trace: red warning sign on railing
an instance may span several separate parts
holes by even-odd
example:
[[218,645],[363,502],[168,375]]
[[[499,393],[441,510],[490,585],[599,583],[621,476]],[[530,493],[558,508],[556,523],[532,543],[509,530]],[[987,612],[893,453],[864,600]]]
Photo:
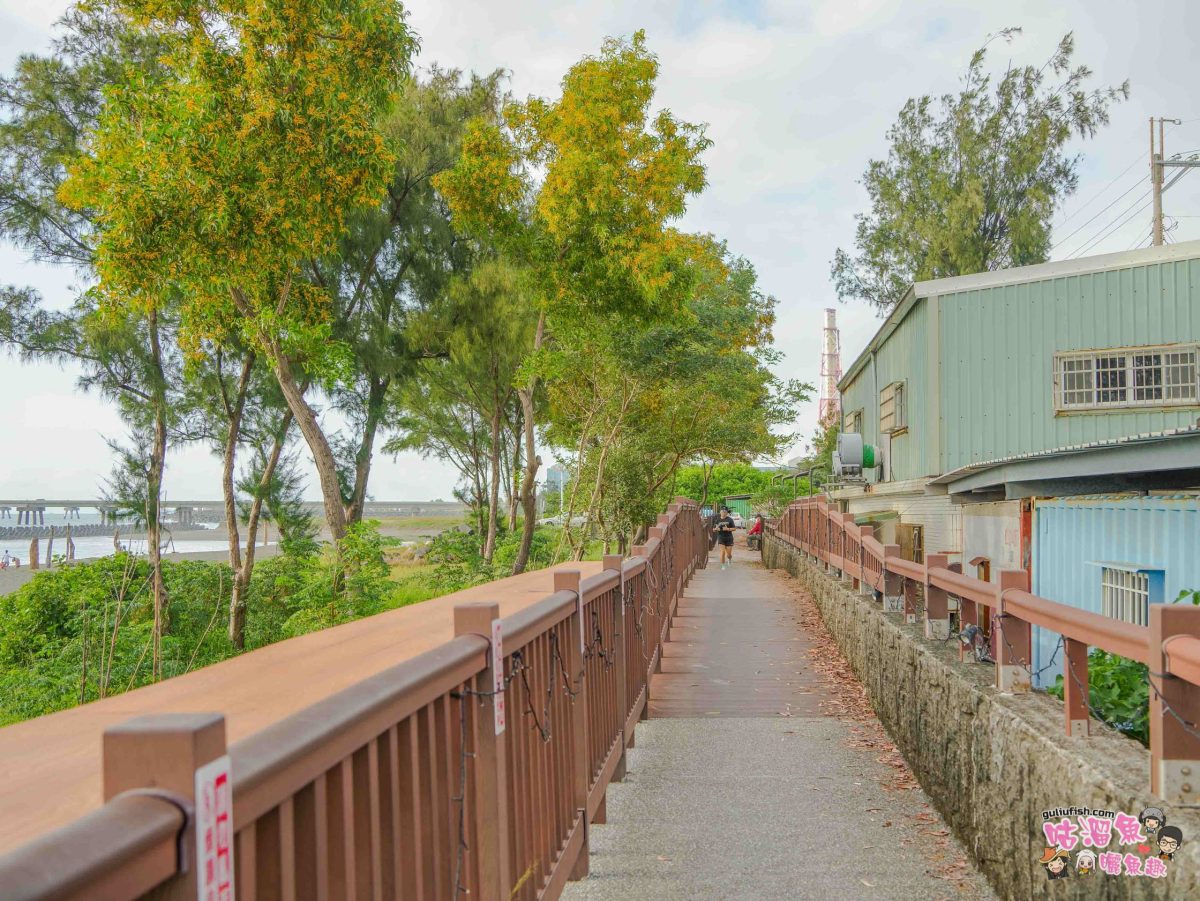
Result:
[[229,756],[225,755],[197,769],[195,773],[195,804],[197,852],[196,856],[198,901],[233,901],[235,894],[234,886],[232,805]]

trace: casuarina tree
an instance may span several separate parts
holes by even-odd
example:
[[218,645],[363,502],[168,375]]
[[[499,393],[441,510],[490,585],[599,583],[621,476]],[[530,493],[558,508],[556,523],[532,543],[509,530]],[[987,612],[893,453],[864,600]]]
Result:
[[[909,99],[889,131],[887,159],[870,161],[862,180],[870,199],[870,210],[857,216],[854,253],[838,248],[831,270],[839,297],[865,299],[885,314],[900,301],[911,282],[1044,262],[1050,250],[1051,217],[1064,198],[1076,190],[1079,156],[1067,153],[1066,144],[1074,137],[1090,138],[1108,121],[1110,105],[1129,96],[1128,82],[1116,87],[1088,89],[1091,69],[1073,63],[1074,37],[1068,33],[1042,66],[1009,66],[997,80],[985,72],[987,43],[972,56],[959,93]],[[1013,27],[991,37],[1009,41],[1021,31]]]
[[101,5],[161,42],[163,73],[152,80],[133,68],[109,91],[86,154],[59,193],[72,207],[95,210],[98,289],[107,303],[154,309],[169,291],[180,297],[184,346],[233,326],[266,357],[316,465],[329,530],[336,541],[345,535],[347,522],[334,451],[306,394],[305,372],[315,372],[329,389],[347,376],[351,354],[343,343],[332,340],[330,292],[305,277],[306,261],[334,252],[351,213],[381,201],[395,161],[377,124],[406,74],[415,41],[396,0],[348,0],[336,4],[315,0],[108,0]]

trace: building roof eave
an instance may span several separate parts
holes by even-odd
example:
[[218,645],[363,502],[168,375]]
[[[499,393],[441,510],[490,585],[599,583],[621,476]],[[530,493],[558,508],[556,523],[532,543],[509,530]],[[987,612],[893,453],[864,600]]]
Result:
[[1200,460],[1200,426],[1136,435],[1084,445],[1060,448],[967,465],[933,479],[930,485],[946,485],[952,495],[999,488],[1016,482],[1052,481],[1057,479],[1114,477],[1131,472],[1157,472],[1197,468]]
[[871,354],[882,345],[920,299],[911,284],[905,294],[893,309],[866,347],[852,363],[838,384],[838,391],[843,393],[865,365]]

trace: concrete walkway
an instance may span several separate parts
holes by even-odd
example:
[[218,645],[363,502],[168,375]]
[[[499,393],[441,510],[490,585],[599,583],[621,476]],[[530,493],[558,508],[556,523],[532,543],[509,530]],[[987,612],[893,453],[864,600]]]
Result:
[[965,856],[920,790],[888,790],[896,772],[880,759],[879,751],[854,740],[863,733],[855,724],[824,714],[822,702],[833,698],[808,653],[815,641],[799,623],[795,582],[758,564],[758,555],[739,549],[737,561],[724,572],[714,560],[694,579],[680,605],[663,658],[663,670],[651,684],[651,719],[638,725],[636,747],[629,750],[627,779],[608,788],[607,824],[591,827],[591,876],[566,888],[565,899],[755,899],[855,898],[870,899],[994,898],[984,879],[972,867],[960,868],[952,882],[936,874]]

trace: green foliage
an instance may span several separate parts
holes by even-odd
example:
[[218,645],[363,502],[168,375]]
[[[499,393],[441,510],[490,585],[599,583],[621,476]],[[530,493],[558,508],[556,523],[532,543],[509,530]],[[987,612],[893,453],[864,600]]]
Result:
[[773,481],[765,488],[753,494],[750,501],[753,512],[762,514],[770,518],[778,517],[789,504],[799,495],[807,494],[808,484],[806,480],[797,480],[793,488],[793,480],[781,481]]
[[[908,100],[888,134],[888,159],[870,161],[862,180],[871,200],[870,212],[858,214],[854,256],[839,248],[831,271],[840,298],[864,298],[885,313],[898,303],[912,282],[1043,262],[1049,257],[1052,214],[1076,190],[1079,155],[1068,156],[1063,149],[1073,137],[1090,138],[1108,121],[1110,105],[1128,97],[1128,82],[1115,88],[1085,89],[1092,70],[1072,64],[1074,37],[1068,33],[1043,66],[1010,66],[996,82],[985,72],[986,44],[972,56],[959,93],[942,95],[939,109],[930,95]],[[1010,41],[1021,30],[1007,29],[989,38]]]
[[747,463],[719,463],[712,466],[692,465],[680,467],[675,480],[675,494],[686,496],[699,502],[717,505],[727,496],[748,494],[753,495],[768,490],[774,474],[757,468]]
[[[39,573],[33,580],[0,600],[0,723],[16,721],[148,684],[151,680],[150,642],[153,623],[149,564],[143,559],[121,554],[87,563]],[[162,643],[164,678],[228,657],[232,653],[222,624],[231,578],[228,566],[190,561],[164,564],[164,578],[170,598],[171,628]]]
[[[0,596],[0,724],[13,722],[149,684],[152,680],[149,652],[153,619],[149,563],[143,558],[120,554],[42,572],[12,594]],[[353,525],[343,542],[267,559],[256,567],[251,581],[246,630],[246,650],[430,597],[429,588],[392,582],[382,552],[382,540],[372,522]],[[227,564],[197,561],[163,563],[170,625],[162,641],[162,675],[166,679],[235,655],[227,633],[232,574]]]
[[[478,535],[464,531],[450,530],[442,533],[433,540],[426,558],[434,567],[434,580],[440,594],[449,593],[510,575],[513,562],[519,550],[521,534],[519,529],[515,531],[501,530],[498,535],[497,548],[490,564],[482,556]],[[555,557],[560,545],[561,528],[548,526],[537,526],[533,533],[528,569],[532,570],[546,567],[560,561]],[[603,550],[598,542],[590,542],[585,559],[597,559]]]
[[505,107],[502,123],[480,118],[467,130],[459,165],[434,181],[449,202],[460,228],[510,253],[533,273],[544,305],[567,316],[620,314],[634,318],[676,311],[687,297],[690,273],[681,265],[688,241],[667,225],[684,213],[687,198],[705,187],[705,169],[699,157],[710,144],[701,126],[677,120],[668,110],[651,113],[659,62],[647,48],[643,31],[626,40],[606,38],[598,55],[585,57],[569,69],[562,82],[562,94],[555,102],[535,97]]
[[[1100,718],[1121,732],[1148,746],[1149,740],[1148,702],[1149,698],[1148,669],[1145,665],[1095,648],[1089,655],[1088,669],[1089,705]],[[1046,690],[1050,694],[1062,700],[1064,677],[1060,673],[1054,685]]]
[[335,543],[324,545],[318,551],[303,555],[292,555],[290,578],[294,580],[294,587],[283,598],[288,614],[281,627],[282,637],[293,637],[354,620],[387,609],[392,584],[389,580],[390,571],[383,557],[383,544],[374,521],[351,524],[344,539]]

